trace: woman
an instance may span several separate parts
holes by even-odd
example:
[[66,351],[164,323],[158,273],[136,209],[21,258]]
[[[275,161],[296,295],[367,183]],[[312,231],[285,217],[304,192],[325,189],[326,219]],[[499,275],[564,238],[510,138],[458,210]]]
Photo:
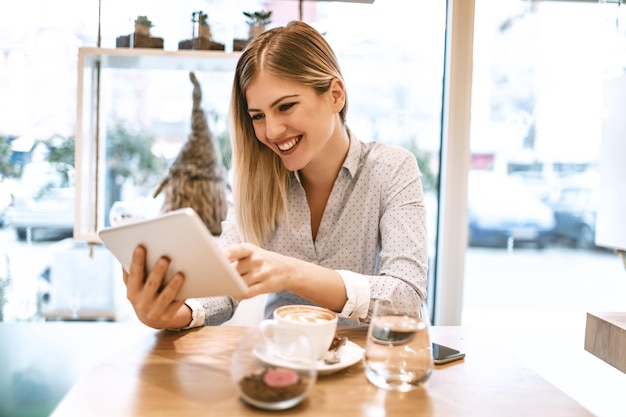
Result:
[[[417,310],[425,296],[427,265],[425,214],[420,172],[414,156],[405,149],[377,143],[362,143],[352,134],[346,125],[347,99],[345,84],[334,52],[319,32],[303,22],[291,22],[285,27],[271,29],[256,37],[243,52],[238,62],[232,91],[230,115],[234,162],[234,203],[224,224],[220,242],[227,256],[249,286],[246,298],[268,293],[267,316],[278,306],[288,304],[316,304],[340,313],[340,325],[367,322],[372,299],[382,298]],[[175,329],[221,324],[232,316],[239,302],[229,297],[218,297],[172,301],[185,278],[177,273],[162,291],[158,291],[168,266],[168,259],[160,259],[149,272],[144,283],[145,253],[141,246],[135,250],[130,271],[124,273],[128,297],[141,321],[150,327]]]

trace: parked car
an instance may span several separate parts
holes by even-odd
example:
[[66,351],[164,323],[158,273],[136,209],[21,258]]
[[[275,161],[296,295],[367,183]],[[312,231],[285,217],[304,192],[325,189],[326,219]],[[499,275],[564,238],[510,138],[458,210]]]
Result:
[[556,180],[557,180],[555,174],[550,175],[546,173],[538,171],[517,171],[509,174],[510,178],[517,181],[525,187],[542,202],[546,202],[549,198],[554,187]]
[[583,249],[591,249],[596,247],[595,242],[597,199],[597,188],[592,184],[571,182],[572,181],[558,188],[549,203],[554,212],[556,221],[555,234],[556,238],[563,239],[569,242],[575,247]]
[[72,236],[74,224],[74,203],[75,199],[74,168],[68,164],[41,162],[31,162],[24,166],[22,174],[15,187],[12,205],[7,212],[7,218],[9,223],[15,230],[18,240],[42,238],[61,238]]
[[552,241],[555,225],[553,210],[544,203],[521,183],[505,176],[499,176],[489,171],[471,171],[468,180],[468,204],[469,246],[494,246],[499,247],[506,246],[510,243],[531,243],[540,248],[544,248]]

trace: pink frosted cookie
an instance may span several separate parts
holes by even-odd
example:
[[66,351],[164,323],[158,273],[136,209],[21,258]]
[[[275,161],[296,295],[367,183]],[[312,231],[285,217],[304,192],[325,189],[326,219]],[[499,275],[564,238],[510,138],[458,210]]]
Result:
[[263,380],[266,385],[277,388],[286,387],[296,384],[298,381],[298,374],[294,371],[289,369],[281,368],[275,368],[267,371],[263,377]]

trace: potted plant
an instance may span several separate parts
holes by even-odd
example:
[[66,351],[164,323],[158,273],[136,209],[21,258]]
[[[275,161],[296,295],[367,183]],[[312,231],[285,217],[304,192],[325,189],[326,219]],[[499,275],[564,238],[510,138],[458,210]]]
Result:
[[145,48],[154,48],[163,49],[163,38],[155,37],[151,37],[151,28],[154,26],[147,16],[138,15],[134,22],[134,33],[117,37],[116,42],[116,47]]
[[198,23],[198,38],[203,38],[209,40],[212,38],[211,30],[210,26],[208,22],[208,15],[202,11],[192,12],[192,20],[193,24]]
[[[214,41],[208,19],[208,15],[202,11],[192,12],[191,23],[192,21],[192,35],[190,39],[186,39],[179,42],[178,47],[179,50],[183,50],[187,49],[192,50],[218,50],[225,51],[225,45],[221,43]],[[196,36],[196,24],[198,28]]]
[[270,18],[273,11],[269,11],[259,10],[261,11],[249,12],[242,12],[247,18],[247,23],[249,26],[249,39],[252,39],[261,33],[265,31],[267,25],[271,22]]
[[146,17],[148,16],[138,16],[134,22],[135,28],[135,34],[142,35],[148,37],[150,36],[150,30],[153,25],[151,21]]

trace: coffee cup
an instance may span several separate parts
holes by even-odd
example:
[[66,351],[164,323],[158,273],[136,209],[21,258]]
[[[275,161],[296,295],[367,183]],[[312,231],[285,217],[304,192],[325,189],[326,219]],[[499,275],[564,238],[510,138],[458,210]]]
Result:
[[275,309],[273,315],[273,319],[263,320],[260,324],[261,332],[277,346],[280,351],[282,347],[290,346],[290,339],[294,333],[305,336],[308,340],[311,347],[313,357],[317,360],[322,359],[329,348],[334,338],[336,332],[338,317],[336,313],[328,309],[320,307],[307,305],[286,305]]

